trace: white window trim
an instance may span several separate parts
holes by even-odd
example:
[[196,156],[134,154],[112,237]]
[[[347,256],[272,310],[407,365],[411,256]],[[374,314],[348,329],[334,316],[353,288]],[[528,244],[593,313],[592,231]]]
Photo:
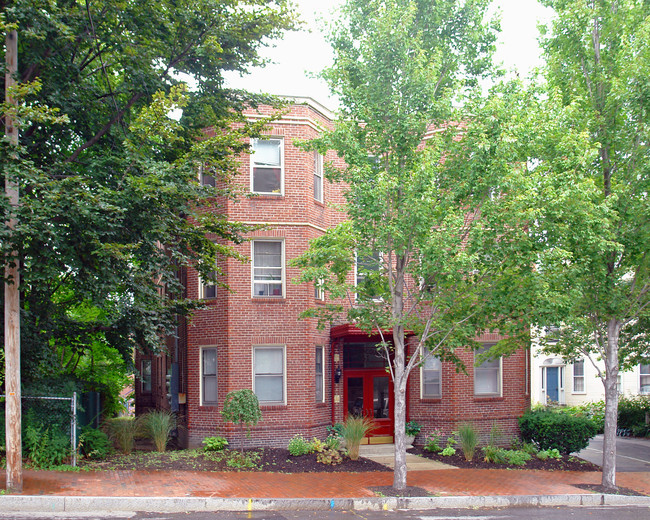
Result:
[[[316,183],[316,177],[320,178],[320,199],[314,195],[314,199],[322,204],[324,201],[324,159],[322,155],[317,152],[314,152],[314,183]],[[314,191],[316,191],[315,186],[314,187]]]
[[[439,370],[440,374],[440,393],[437,395],[426,395],[424,392],[424,374],[425,370],[424,363],[424,356],[422,356],[422,362],[420,368],[420,399],[442,399],[442,362]],[[428,354],[428,357],[437,357],[432,354]]]
[[[641,377],[650,377],[650,360],[646,360],[646,363],[640,363],[638,368],[639,372],[639,395],[650,395],[650,385],[641,385]],[[642,366],[648,366],[647,372],[642,372]]]
[[323,279],[319,279],[314,282],[314,297],[316,301],[325,301],[325,291],[323,287],[324,280]]
[[[251,297],[258,299],[278,299],[285,298],[285,282],[286,272],[285,249],[285,242],[283,238],[256,238],[251,241]],[[281,296],[275,296],[255,295],[255,263],[254,252],[255,254],[254,246],[255,242],[281,242]]]
[[[214,171],[212,168],[206,168],[206,166],[200,163],[199,168],[198,178],[200,186],[205,186],[216,187],[217,181],[215,175],[213,175]],[[211,177],[214,181],[214,186],[210,183],[204,183],[204,179],[205,175]]]
[[260,192],[254,191],[254,172],[255,164],[254,153],[250,153],[250,192],[262,195],[280,196],[284,196],[285,174],[285,156],[284,137],[264,136],[262,138],[256,139],[251,139],[251,152],[253,152],[254,143],[258,141],[279,141],[280,145],[280,192]]
[[[141,393],[146,394],[151,394],[153,390],[153,363],[151,359],[142,359],[140,366],[140,375]],[[148,376],[149,388],[145,390],[145,381],[146,383],[145,374],[145,364],[148,364]]]
[[[575,363],[572,364],[572,394],[583,395],[587,394],[586,383],[586,376],[585,372],[586,368],[586,364],[584,358],[576,361],[582,361],[583,371],[582,376],[575,374]],[[576,383],[576,378],[582,378],[583,382],[583,391],[577,391],[575,381]]]
[[286,345],[274,344],[261,344],[252,346],[252,354],[251,358],[252,364],[251,368],[252,372],[252,390],[257,396],[255,385],[256,381],[255,364],[255,354],[257,349],[282,349],[283,361],[283,371],[282,375],[283,379],[283,401],[263,401],[257,397],[261,406],[287,405],[287,366]]
[[[325,403],[326,387],[326,383],[325,372],[326,374],[325,365],[325,350],[324,346],[318,345],[315,348],[316,353],[320,348],[321,366],[322,372],[320,376],[322,383],[321,385],[322,389],[322,396],[320,400],[315,396],[315,402],[319,404]],[[319,375],[315,373],[315,380]],[[313,367],[316,369],[316,366]]]
[[[198,277],[199,291],[199,299],[204,300],[213,300],[217,298],[218,294],[218,289],[216,283],[210,283],[206,284],[200,276]],[[215,290],[215,295],[209,297],[205,296],[205,287],[212,287],[214,286]]]
[[[218,351],[216,346],[202,346],[199,350],[199,374],[200,380],[199,384],[200,396],[200,406],[214,406],[218,404],[219,396],[218,387],[217,388],[217,400],[215,401],[205,402],[204,397],[204,383],[203,362],[203,354],[204,350],[213,349],[215,350],[215,354],[218,356]],[[218,357],[216,359],[216,371],[215,378],[218,385],[219,377],[219,370]]]
[[[354,297],[355,303],[358,299],[358,293],[356,290],[359,284],[358,277],[358,253],[359,252],[355,251],[354,270],[354,282],[355,292]],[[383,252],[379,252],[378,263],[378,271],[383,271],[384,254]],[[372,301],[376,303],[384,301],[382,296],[378,298],[373,298]]]
[[[474,351],[474,369],[473,373],[474,395],[476,397],[502,397],[503,393],[503,358],[501,355],[498,359],[499,363],[498,370],[498,379],[497,383],[498,389],[496,393],[477,393],[476,388],[476,371],[481,367],[476,365],[476,361],[477,351]],[[481,347],[486,347],[491,348],[494,344],[486,344]]]

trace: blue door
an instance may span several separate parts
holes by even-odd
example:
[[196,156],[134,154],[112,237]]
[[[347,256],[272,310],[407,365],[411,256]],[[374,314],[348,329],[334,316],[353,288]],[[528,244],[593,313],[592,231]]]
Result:
[[550,401],[559,402],[559,367],[546,367],[547,385],[547,403]]

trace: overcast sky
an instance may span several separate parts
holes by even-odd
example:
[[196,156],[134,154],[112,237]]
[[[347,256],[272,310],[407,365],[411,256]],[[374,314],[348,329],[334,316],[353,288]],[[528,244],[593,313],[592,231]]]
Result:
[[[228,86],[243,88],[256,92],[265,92],[279,95],[308,96],[330,108],[335,109],[335,102],[330,98],[328,89],[322,80],[312,77],[332,62],[331,50],[321,33],[322,19],[329,19],[331,10],[339,4],[339,0],[294,0],[306,24],[304,30],[287,34],[284,39],[271,48],[264,50],[263,55],[275,62],[263,68],[255,69],[246,77],[231,74],[227,76]],[[538,4],[536,0],[494,0],[490,13],[501,10],[502,30],[497,49],[496,59],[504,64],[507,69],[516,69],[522,77],[527,76],[531,69],[540,64],[539,57],[537,21],[549,21],[551,12]]]

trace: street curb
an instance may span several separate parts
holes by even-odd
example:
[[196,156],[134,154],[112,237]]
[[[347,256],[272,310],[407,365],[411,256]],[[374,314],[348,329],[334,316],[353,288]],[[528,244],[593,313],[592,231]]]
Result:
[[245,499],[241,498],[191,497],[99,497],[67,496],[0,496],[0,512],[45,512],[49,513],[76,512],[155,512],[160,513],[221,511],[236,512],[256,511],[339,510],[375,511],[390,510],[419,510],[480,507],[489,508],[499,507],[616,506],[650,506],[650,497],[600,494],[559,495],[470,496],[426,497],[407,497],[401,498],[387,497],[345,498],[324,499],[320,498]]

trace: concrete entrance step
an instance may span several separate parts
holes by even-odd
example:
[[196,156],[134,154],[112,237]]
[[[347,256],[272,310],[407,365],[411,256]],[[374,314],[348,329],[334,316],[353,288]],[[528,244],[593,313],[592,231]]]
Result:
[[[394,444],[371,444],[360,446],[360,456],[364,457],[387,466],[394,469]],[[412,454],[406,453],[406,459],[407,469],[410,471],[430,470],[457,469],[455,467]]]

